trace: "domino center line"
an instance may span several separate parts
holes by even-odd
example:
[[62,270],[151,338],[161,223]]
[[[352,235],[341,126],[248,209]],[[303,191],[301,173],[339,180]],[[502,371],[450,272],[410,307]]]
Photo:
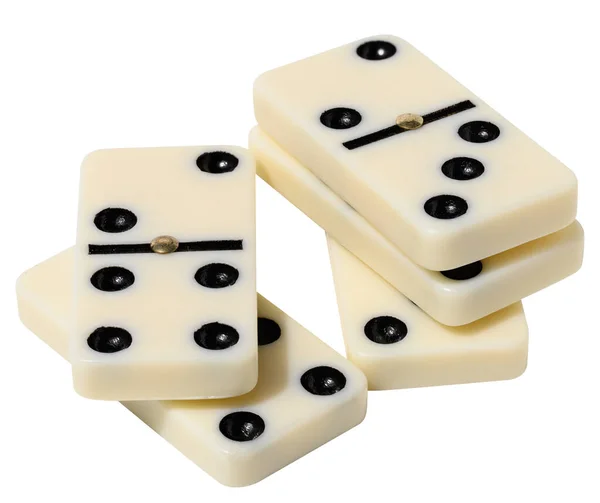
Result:
[[[394,125],[352,140],[342,143],[348,150],[353,150],[390,137],[403,133],[408,131],[395,124]],[[476,107],[469,99],[450,106],[430,113],[422,116],[423,120],[423,126],[439,120],[440,120]]]
[[[180,242],[176,252],[190,252],[213,251],[230,251],[243,249],[243,240],[208,240],[206,241]],[[102,245],[92,244],[88,245],[88,251],[90,255],[105,254],[124,254],[147,253],[153,253],[150,243],[140,243],[136,244],[108,244]]]

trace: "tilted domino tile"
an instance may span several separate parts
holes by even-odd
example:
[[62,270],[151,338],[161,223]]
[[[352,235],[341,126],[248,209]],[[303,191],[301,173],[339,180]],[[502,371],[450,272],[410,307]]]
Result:
[[370,389],[394,389],[512,379],[522,374],[526,370],[528,349],[528,330],[522,304],[518,302],[471,324],[459,327],[447,327],[436,322],[338,243],[328,236],[331,263],[347,356],[366,374]]
[[452,326],[467,324],[514,303],[576,272],[582,265],[584,238],[583,230],[577,221],[564,229],[507,251],[460,268],[442,273],[427,270],[415,264],[378,232],[369,223],[307,169],[286,153],[257,126],[251,131],[249,141],[250,149],[257,161],[257,172],[262,178],[323,228],[327,233],[377,272],[396,288],[419,305],[422,309],[439,322]]
[[355,42],[265,73],[256,80],[254,88],[255,113],[259,126],[288,153],[313,172],[337,194],[351,205],[414,262],[430,270],[452,269],[498,253],[564,228],[576,218],[577,182],[572,172],[408,43],[396,37],[380,36]]
[[[123,402],[125,406],[210,475],[222,483],[231,486],[241,486],[255,483],[355,426],[363,420],[366,411],[367,385],[365,377],[356,367],[263,298],[258,295],[258,327],[260,379],[256,388],[246,395],[228,399],[188,401],[141,401]],[[68,333],[72,315],[73,290],[72,285],[74,251],[70,249],[25,272],[18,280],[17,288],[20,316],[25,325],[64,357],[68,357]]]
[[251,391],[257,380],[255,257],[255,163],[247,151],[238,147],[218,146],[101,150],[88,155],[82,164],[76,260],[75,289],[76,317],[71,339],[71,359],[76,392],[90,398],[113,400],[186,399],[236,396]]

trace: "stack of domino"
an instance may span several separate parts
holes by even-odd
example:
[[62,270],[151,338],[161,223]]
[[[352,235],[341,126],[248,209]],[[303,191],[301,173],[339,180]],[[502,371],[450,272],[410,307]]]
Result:
[[250,149],[256,158],[259,175],[327,232],[347,356],[366,373],[370,389],[390,389],[516,378],[526,369],[528,332],[520,300],[578,271],[583,258],[583,230],[576,220],[577,180],[571,171],[405,41],[385,35],[356,42],[262,74],[255,83],[254,98],[258,126],[250,133]]
[[[228,146],[104,150],[91,153],[82,164],[77,245],[24,273],[16,286],[23,323],[72,363],[75,391],[91,399],[118,400],[214,478],[229,486],[253,484],[360,423],[365,416],[367,389],[393,389],[507,379],[520,375],[527,365],[528,331],[520,299],[573,273],[582,265],[583,231],[575,220],[577,183],[571,172],[403,40],[385,36],[360,41],[264,74],[255,84],[256,128],[250,133],[250,150]],[[328,232],[329,247],[348,360],[342,357],[255,292],[255,214],[254,184],[257,173]]]

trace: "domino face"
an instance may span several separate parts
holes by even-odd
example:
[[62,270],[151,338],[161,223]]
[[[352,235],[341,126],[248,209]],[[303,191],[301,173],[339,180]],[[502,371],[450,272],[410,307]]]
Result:
[[254,89],[255,113],[260,127],[288,152],[353,207],[415,263],[433,271],[452,269],[498,253],[564,228],[576,218],[577,183],[573,173],[487,105],[406,42],[396,37],[382,36],[359,41],[265,73],[256,80]]
[[[252,392],[239,397],[217,400],[179,401],[124,401],[124,405],[210,475],[225,485],[242,486],[255,483],[358,424],[363,420],[366,411],[367,385],[365,377],[356,367],[263,298],[258,296],[258,329],[260,380]],[[68,335],[73,303],[72,277],[75,251],[70,249],[29,270],[18,279],[17,288],[20,316],[25,325],[64,357],[68,356]]]
[[312,173],[288,154],[257,126],[251,131],[249,139],[250,149],[257,162],[257,174],[317,223],[334,239],[383,277],[398,290],[418,304],[431,317],[443,324],[453,326],[470,323],[510,305],[576,272],[581,266],[583,257],[584,233],[579,223],[575,222],[560,231],[458,269],[440,272],[426,270],[413,262]]
[[87,156],[82,165],[75,267],[75,327],[71,339],[71,358],[76,392],[90,398],[116,400],[185,399],[235,396],[250,391],[257,382],[254,161],[244,148],[202,147],[124,149],[97,151]]
[[447,327],[436,322],[330,237],[327,237],[347,356],[366,374],[370,389],[394,389],[512,379],[522,374],[527,366],[528,343],[528,330],[522,306],[519,302],[476,322],[460,327]]

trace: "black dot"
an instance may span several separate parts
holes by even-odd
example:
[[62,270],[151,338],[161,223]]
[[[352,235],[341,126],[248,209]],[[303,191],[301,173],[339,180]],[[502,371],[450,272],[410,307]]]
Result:
[[121,351],[131,346],[132,342],[132,336],[127,330],[116,327],[99,327],[91,333],[87,340],[88,346],[95,351],[102,353],[113,353]]
[[361,114],[357,110],[343,107],[337,107],[326,111],[321,114],[320,119],[321,123],[327,127],[333,129],[338,129],[338,130],[351,128],[357,125],[361,122],[362,118]]
[[222,151],[206,152],[199,156],[196,161],[197,166],[201,171],[214,174],[220,174],[233,171],[238,166],[239,162],[237,157],[227,152]]
[[265,422],[260,416],[254,413],[246,411],[239,411],[227,415],[220,421],[219,428],[220,432],[227,438],[233,441],[242,442],[252,441],[259,437],[265,430]]
[[431,216],[438,219],[453,219],[464,215],[468,209],[468,205],[466,201],[459,196],[449,195],[440,195],[431,198],[425,203],[424,208],[427,213]]
[[397,51],[395,45],[389,42],[383,41],[370,41],[362,44],[356,50],[357,54],[362,58],[368,60],[383,60],[392,57]]
[[496,139],[500,136],[500,129],[493,123],[482,121],[472,121],[461,126],[458,131],[459,136],[466,141],[474,143],[484,143],[492,141]]
[[129,210],[122,208],[106,208],[95,215],[94,222],[95,226],[101,231],[109,233],[118,233],[127,231],[134,227],[137,222],[137,218],[135,214]]
[[94,287],[100,290],[108,292],[114,292],[126,289],[134,283],[135,279],[134,274],[126,268],[115,266],[111,266],[109,267],[103,268],[95,272],[90,279],[91,282]]
[[483,163],[475,159],[467,157],[457,157],[447,161],[443,164],[441,169],[444,175],[451,179],[464,181],[474,179],[482,175],[485,170]]
[[405,323],[397,318],[390,316],[380,316],[374,318],[367,322],[364,328],[364,332],[367,338],[376,343],[381,344],[390,344],[398,342],[404,339],[408,333],[408,329]]
[[221,263],[210,263],[198,269],[194,277],[197,282],[204,287],[217,289],[234,285],[239,277],[239,271],[234,267],[230,265]]
[[276,341],[280,338],[281,334],[281,329],[279,325],[274,321],[270,319],[266,318],[258,318],[258,345],[261,346],[270,344]]
[[301,384],[309,393],[316,395],[332,395],[344,389],[346,382],[346,378],[343,373],[336,369],[328,366],[318,366],[306,371],[301,378]]
[[197,344],[203,348],[211,350],[222,350],[234,346],[239,340],[239,334],[234,328],[228,325],[217,322],[213,322],[204,325],[194,333],[194,339]]
[[472,263],[453,269],[445,271],[441,271],[441,274],[446,277],[453,280],[467,280],[475,277],[481,273],[483,268],[483,265],[481,261],[477,261]]

